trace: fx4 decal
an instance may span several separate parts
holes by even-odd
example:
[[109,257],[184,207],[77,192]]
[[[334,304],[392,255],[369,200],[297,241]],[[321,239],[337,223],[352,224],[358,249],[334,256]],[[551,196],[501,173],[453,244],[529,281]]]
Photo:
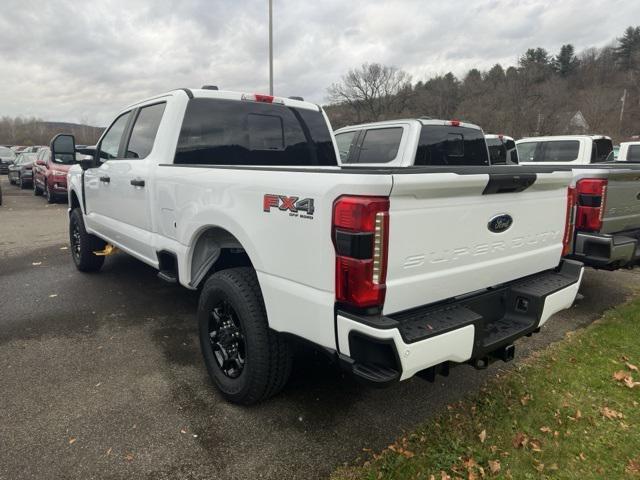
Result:
[[294,196],[290,196],[270,194],[265,194],[263,200],[263,212],[270,212],[272,208],[277,208],[281,211],[289,211],[290,215],[302,212],[307,213],[301,217],[309,218],[314,212],[314,199],[310,198],[307,198],[299,200],[299,197]]

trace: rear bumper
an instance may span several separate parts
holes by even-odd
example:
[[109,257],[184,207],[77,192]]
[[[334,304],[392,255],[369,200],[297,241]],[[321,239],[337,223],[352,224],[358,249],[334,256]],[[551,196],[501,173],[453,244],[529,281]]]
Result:
[[637,250],[640,243],[640,230],[624,232],[614,234],[607,234],[580,232],[576,233],[574,244],[574,252],[571,257],[595,268],[612,269],[631,266],[640,260],[640,252]]
[[555,313],[571,306],[578,292],[584,268],[580,262],[563,260],[558,269],[544,272],[475,294],[437,305],[421,307],[389,316],[356,315],[338,310],[337,315],[337,330],[339,357],[343,365],[357,376],[374,384],[382,385],[409,378],[420,372],[431,375],[436,368],[447,367],[449,362],[460,363],[472,361],[477,365],[486,365],[493,358],[510,359],[513,353],[512,343],[518,338],[535,332]]

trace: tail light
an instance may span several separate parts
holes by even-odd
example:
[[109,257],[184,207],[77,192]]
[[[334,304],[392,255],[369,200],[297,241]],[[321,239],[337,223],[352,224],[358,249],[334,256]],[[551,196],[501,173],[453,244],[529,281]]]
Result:
[[376,308],[381,309],[384,302],[386,287],[386,271],[388,250],[389,212],[389,199],[385,197],[353,196],[342,196],[335,201],[333,209],[333,224],[332,235],[336,253],[336,301],[357,308]]
[[575,224],[577,229],[587,231],[597,232],[601,229],[606,200],[607,183],[607,179],[582,179],[577,182],[576,191],[577,200],[576,217]]
[[567,203],[565,225],[565,230],[563,238],[563,247],[562,256],[565,256],[569,254],[571,250],[571,243],[574,231],[574,220],[573,213],[576,201],[576,193],[575,188],[569,186],[567,196]]
[[261,94],[242,94],[241,99],[247,101],[251,101],[263,103],[271,103],[282,104],[284,103],[282,99],[271,95]]

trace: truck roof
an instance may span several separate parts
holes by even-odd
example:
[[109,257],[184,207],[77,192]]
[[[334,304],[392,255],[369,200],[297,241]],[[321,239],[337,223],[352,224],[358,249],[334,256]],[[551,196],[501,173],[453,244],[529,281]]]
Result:
[[347,130],[355,128],[380,127],[381,126],[392,125],[404,122],[417,122],[423,125],[430,125],[447,126],[452,125],[452,122],[456,122],[457,126],[474,129],[481,130],[481,128],[475,124],[453,120],[432,119],[430,118],[423,117],[421,118],[406,118],[382,121],[351,125],[346,126],[336,130],[336,132],[340,132],[342,130]]
[[547,136],[529,137],[525,137],[518,140],[517,143],[528,141],[551,141],[555,140],[559,141],[566,140],[575,140],[586,139],[597,140],[606,139],[611,140],[610,136],[600,135],[564,135],[560,136]]
[[320,111],[320,107],[316,104],[293,98],[274,96],[258,93],[241,92],[225,90],[219,90],[199,88],[193,89],[184,88],[177,89],[147,98],[128,105],[125,109],[129,109],[148,102],[154,100],[178,94],[184,94],[192,98],[209,98],[230,100],[243,101],[256,101],[268,103],[272,103],[292,107]]
[[514,140],[514,138],[510,136],[501,134],[485,134],[485,138],[488,139],[499,139]]

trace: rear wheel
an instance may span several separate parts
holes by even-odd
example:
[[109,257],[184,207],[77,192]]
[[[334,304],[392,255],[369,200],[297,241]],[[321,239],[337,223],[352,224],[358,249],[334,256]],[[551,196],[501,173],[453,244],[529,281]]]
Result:
[[105,249],[106,242],[97,237],[86,232],[81,212],[79,208],[75,208],[71,213],[69,226],[70,244],[72,257],[77,269],[83,272],[91,272],[98,271],[102,266],[104,262],[104,256],[97,256],[92,252]]
[[202,351],[208,372],[213,382],[225,398],[231,402],[246,405],[254,404],[273,396],[283,388],[290,374],[292,357],[288,342],[280,335],[269,328],[262,296],[254,270],[246,267],[223,270],[212,275],[206,282],[201,293],[198,310],[199,333]]

